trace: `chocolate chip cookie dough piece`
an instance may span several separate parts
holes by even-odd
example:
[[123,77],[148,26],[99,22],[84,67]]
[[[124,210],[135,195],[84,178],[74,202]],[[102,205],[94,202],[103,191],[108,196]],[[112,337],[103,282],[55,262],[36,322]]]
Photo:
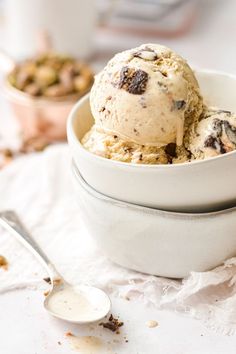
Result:
[[125,141],[147,146],[163,147],[171,143],[175,143],[180,147],[182,143],[184,132],[193,121],[198,120],[203,108],[202,100],[197,82],[193,72],[184,59],[167,47],[154,44],[144,44],[139,47],[125,51],[116,55],[96,77],[90,96],[91,108],[95,121],[95,125],[106,134],[114,134]]
[[203,113],[203,117],[200,122],[194,125],[189,138],[190,141],[189,148],[192,154],[192,160],[197,159],[205,159],[216,156],[221,155],[225,153],[230,152],[236,149],[236,114],[229,111],[214,109],[208,109]]

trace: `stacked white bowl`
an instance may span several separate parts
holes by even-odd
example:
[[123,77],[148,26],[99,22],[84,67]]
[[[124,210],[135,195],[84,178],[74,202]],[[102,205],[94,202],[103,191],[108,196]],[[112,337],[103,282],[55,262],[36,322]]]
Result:
[[[79,205],[90,233],[110,259],[123,266],[146,273],[177,278],[184,277],[192,271],[203,271],[208,270],[220,264],[226,259],[236,255],[236,151],[206,160],[174,165],[158,165],[130,164],[106,159],[93,154],[84,149],[80,142],[85,133],[90,129],[94,122],[89,103],[89,96],[87,95],[75,105],[68,120],[68,140],[73,158],[73,172]],[[236,112],[236,77],[228,74],[209,71],[195,71],[206,105],[215,106]]]

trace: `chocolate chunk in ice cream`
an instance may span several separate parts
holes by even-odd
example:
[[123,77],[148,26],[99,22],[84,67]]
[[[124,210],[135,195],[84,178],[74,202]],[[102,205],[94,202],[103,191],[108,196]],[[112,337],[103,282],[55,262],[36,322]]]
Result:
[[130,68],[126,66],[127,67],[123,67],[120,73],[119,88],[124,89],[128,92],[132,94],[140,95],[144,93],[145,92],[148,79],[148,74],[144,71],[140,69],[136,70],[132,68]]
[[155,51],[149,48],[145,48],[143,49],[138,51],[133,54],[133,56],[144,60],[150,61],[154,61],[158,59],[158,57]]
[[234,127],[227,121],[225,120],[223,121],[225,132],[229,140],[235,145],[236,145],[236,127]]

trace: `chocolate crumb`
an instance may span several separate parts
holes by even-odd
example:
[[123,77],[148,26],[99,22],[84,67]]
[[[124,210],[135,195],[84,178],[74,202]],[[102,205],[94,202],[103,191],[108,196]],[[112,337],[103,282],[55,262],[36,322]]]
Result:
[[221,140],[211,135],[207,137],[204,142],[204,147],[207,147],[212,148],[218,151],[218,152],[222,154],[226,153],[226,151],[223,144]]
[[0,268],[4,268],[2,269],[7,270],[8,268],[8,262],[6,258],[4,256],[0,255]]
[[173,108],[179,110],[183,109],[186,105],[186,102],[183,100],[176,100],[178,101],[173,101]]
[[174,143],[168,143],[170,144],[166,145],[165,150],[166,154],[167,154],[172,157],[176,157],[176,144]]
[[216,138],[211,135],[207,137],[204,142],[204,147],[210,147],[216,149],[216,140],[217,142]]
[[118,327],[114,324],[109,322],[105,323],[101,323],[100,325],[104,326],[103,327],[108,329],[112,331],[113,332],[115,332],[117,328]]
[[229,140],[235,145],[236,145],[236,128],[231,125],[228,121],[225,120],[223,121],[225,132]]
[[144,96],[141,96],[139,101],[141,106],[143,107],[141,108],[147,108],[147,106],[146,101]]
[[113,138],[116,139],[119,137],[117,135],[113,135]]
[[167,72],[161,71],[161,73],[164,77],[168,77]]
[[62,345],[63,344],[59,341],[58,340],[58,345]]
[[104,106],[100,108],[99,112],[104,112],[105,111],[105,107]]
[[158,59],[158,57],[154,50],[153,50],[149,48],[144,48],[146,49],[140,50],[138,51],[133,54],[133,57],[135,57],[145,60],[150,61],[154,61]]
[[132,148],[130,147],[125,147],[123,148],[125,153],[130,153],[132,150]]
[[0,149],[0,169],[6,166],[12,161],[14,157],[14,152],[9,149]]
[[51,280],[50,277],[47,277],[42,279],[49,284],[51,284]]
[[[62,280],[59,278],[55,278],[57,279],[53,279],[54,286],[55,285],[60,285],[60,284]],[[49,284],[51,284],[51,279],[48,277],[42,279]]]
[[160,87],[163,92],[167,92],[168,90],[168,89],[167,85],[159,81],[157,83],[159,87]]
[[13,151],[7,148],[3,150],[2,149],[2,153],[3,153],[5,157],[10,158],[14,157],[13,156]]
[[213,131],[214,129],[215,131],[217,136],[220,137],[222,134],[222,121],[220,119],[217,118],[213,119],[212,124]]
[[74,335],[70,332],[66,332],[65,336],[66,335],[68,337],[73,337]]
[[103,328],[105,328],[111,330],[112,332],[116,332],[116,334],[117,334],[121,333],[119,332],[119,328],[125,324],[112,316],[114,315],[111,314],[108,320],[108,322],[103,322],[98,325],[103,326]]

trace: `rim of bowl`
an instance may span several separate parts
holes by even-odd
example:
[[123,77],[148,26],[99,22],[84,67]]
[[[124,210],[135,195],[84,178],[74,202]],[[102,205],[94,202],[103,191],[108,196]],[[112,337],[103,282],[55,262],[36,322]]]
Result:
[[131,203],[110,197],[101,193],[97,191],[86,182],[83,177],[80,173],[73,159],[71,165],[72,172],[74,176],[83,189],[93,197],[101,200],[107,203],[114,204],[118,205],[118,206],[127,208],[150,214],[159,215],[170,216],[178,218],[184,218],[195,219],[211,217],[215,217],[219,215],[224,215],[229,214],[236,211],[236,200],[234,206],[227,207],[216,211],[204,212],[200,212],[192,213],[194,212],[187,213],[189,212],[170,211],[166,210],[153,208]]
[[[221,159],[226,159],[233,155],[236,155],[236,150],[217,156],[202,160],[196,160],[188,162],[184,162],[176,164],[144,164],[142,163],[138,164],[130,163],[108,159],[92,153],[84,148],[74,131],[73,125],[74,121],[77,117],[76,115],[79,108],[85,101],[89,99],[90,92],[85,95],[75,104],[70,113],[67,122],[67,132],[68,138],[72,138],[74,142],[79,148],[82,154],[91,158],[95,160],[110,164],[117,165],[120,167],[136,169],[142,169],[140,168],[161,170],[162,169],[181,169],[190,168],[190,166],[195,166],[201,164],[209,164],[213,163],[217,160]],[[194,72],[213,75],[213,74],[232,78],[236,81],[236,75],[227,73],[227,72],[208,69],[195,69]]]

